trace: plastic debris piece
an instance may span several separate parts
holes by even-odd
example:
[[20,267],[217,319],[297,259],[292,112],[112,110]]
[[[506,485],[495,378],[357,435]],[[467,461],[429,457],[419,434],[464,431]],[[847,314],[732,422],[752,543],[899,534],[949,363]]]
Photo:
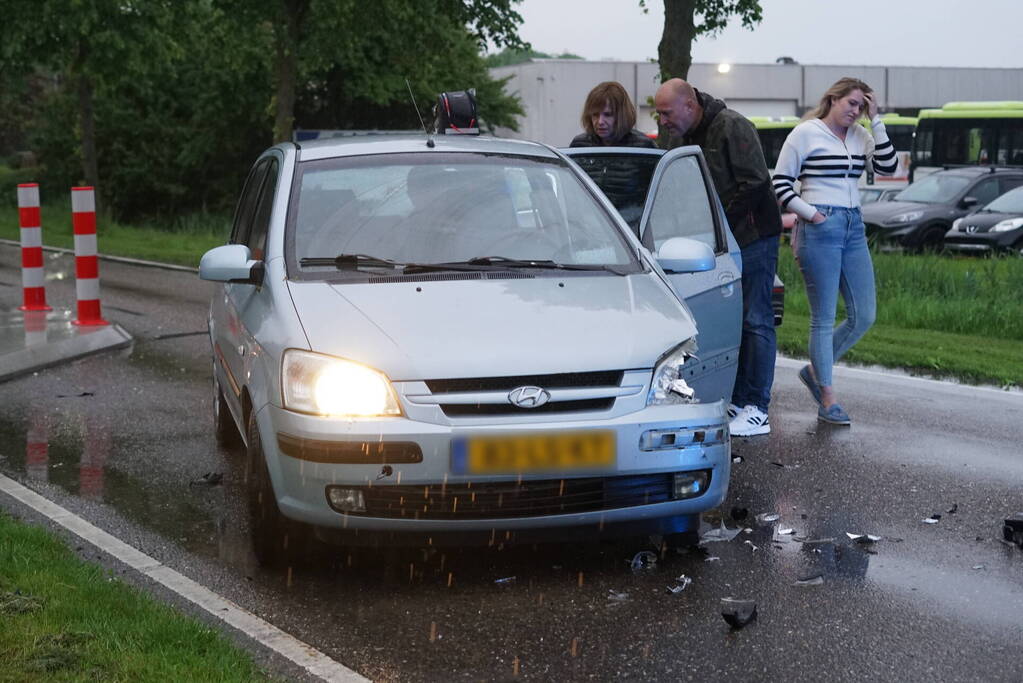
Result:
[[784,528],[777,530],[777,534],[782,535],[793,535],[794,533],[794,529],[790,528]]
[[747,540],[743,542],[746,543],[744,544],[751,546],[752,552],[755,552],[760,548],[754,544],[749,540]]
[[721,614],[725,621],[734,629],[740,629],[757,618],[757,606],[755,601],[730,598],[723,598],[721,601]]
[[774,522],[780,519],[780,515],[776,513],[761,513],[755,516],[758,523],[769,523]]
[[510,584],[515,582],[517,578],[516,576],[512,576],[508,577],[500,578],[494,581],[495,584]]
[[1015,544],[1023,549],[1023,511],[1005,519],[1003,527],[1003,540],[1011,544]]
[[951,508],[947,510],[947,514],[954,514],[957,512],[958,508],[958,503],[953,503],[952,507]]
[[201,477],[190,482],[191,485],[218,486],[222,481],[223,477],[222,473],[208,472]]
[[786,466],[785,464],[777,461],[772,461],[770,464],[776,467],[781,468],[785,468]]
[[687,399],[691,400],[695,395],[695,390],[690,387],[683,379],[677,378],[670,383],[669,387],[671,391]]
[[744,461],[744,457],[740,455],[735,455],[732,460],[733,464],[738,464],[743,462]]
[[647,550],[636,553],[631,562],[631,568],[633,572],[655,569],[657,562],[657,556],[654,552]]
[[733,520],[737,521],[741,521],[748,518],[749,512],[748,508],[733,506],[730,511],[730,516]]
[[707,562],[713,562],[720,561],[720,557],[716,556],[707,556],[704,561]]
[[795,586],[812,586],[823,585],[825,581],[822,574],[817,574],[797,579],[793,584]]
[[796,540],[806,545],[812,545],[819,544],[832,543],[836,540],[834,537],[820,538],[808,539],[801,537],[797,537]]
[[612,589],[609,589],[608,600],[610,602],[614,602],[618,603],[627,601],[629,598],[629,592],[617,592]]
[[740,533],[740,529],[728,529],[722,521],[720,526],[714,529],[710,529],[701,536],[699,543],[702,544],[714,542],[725,542],[731,540]]
[[937,524],[941,518],[941,514],[935,514],[928,518],[923,519],[921,523],[930,524]]
[[983,564],[978,564],[971,567],[972,570],[981,570],[986,569],[986,566]]
[[742,529],[742,532],[746,534],[751,534],[753,533],[753,529],[748,527],[746,527]]
[[683,574],[676,578],[676,583],[667,587],[668,592],[675,594],[683,592],[692,582],[692,578]]

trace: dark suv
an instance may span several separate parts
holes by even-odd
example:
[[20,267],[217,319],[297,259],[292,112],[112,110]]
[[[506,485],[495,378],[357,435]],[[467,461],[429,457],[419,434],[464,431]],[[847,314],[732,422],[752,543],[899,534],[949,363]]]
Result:
[[871,203],[861,207],[868,237],[873,243],[894,245],[912,249],[942,249],[944,237],[954,221],[1010,190],[1023,184],[1023,169],[1014,169],[970,166],[943,170],[919,179],[897,195],[892,201]]

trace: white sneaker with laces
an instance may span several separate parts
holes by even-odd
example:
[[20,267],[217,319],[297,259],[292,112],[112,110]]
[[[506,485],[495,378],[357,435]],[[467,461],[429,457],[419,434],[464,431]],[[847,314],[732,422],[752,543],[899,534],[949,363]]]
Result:
[[771,431],[768,415],[754,405],[746,405],[729,424],[729,429],[732,436],[745,437],[767,434]]
[[727,407],[727,415],[731,421],[733,419],[738,415],[741,410],[739,406],[733,403],[729,403]]

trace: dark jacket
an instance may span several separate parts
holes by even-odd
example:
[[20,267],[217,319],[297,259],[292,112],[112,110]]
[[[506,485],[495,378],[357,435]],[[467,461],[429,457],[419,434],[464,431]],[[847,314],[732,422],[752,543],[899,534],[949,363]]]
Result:
[[610,146],[633,147],[645,147],[652,148],[656,147],[655,142],[639,131],[634,129],[625,135],[621,140],[605,145],[599,137],[595,134],[585,132],[578,135],[571,141],[570,147],[589,147]]
[[754,126],[746,117],[728,108],[724,102],[697,90],[697,96],[703,109],[703,115],[699,124],[684,136],[669,139],[669,149],[683,145],[700,145],[733,234],[741,249],[758,239],[780,234],[782,230],[780,214],[758,135]]

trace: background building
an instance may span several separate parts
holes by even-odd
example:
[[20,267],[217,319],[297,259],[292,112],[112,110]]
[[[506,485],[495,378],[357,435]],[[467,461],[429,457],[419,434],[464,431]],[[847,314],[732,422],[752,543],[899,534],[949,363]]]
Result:
[[[748,116],[799,115],[814,105],[829,86],[843,76],[859,77],[874,88],[882,111],[914,114],[921,108],[938,107],[949,101],[994,100],[1023,100],[1023,69],[853,66],[784,64],[734,64],[725,72],[716,64],[692,64],[688,79],[694,86],[726,101],[730,107]],[[493,68],[490,72],[496,77],[512,76],[506,89],[519,95],[526,113],[520,120],[520,130],[497,129],[499,135],[540,141],[564,147],[581,129],[579,120],[585,96],[593,86],[602,81],[615,80],[623,84],[639,109],[637,128],[645,132],[657,131],[650,102],[659,84],[657,64],[649,62],[588,61],[572,59],[536,59],[517,65]]]

